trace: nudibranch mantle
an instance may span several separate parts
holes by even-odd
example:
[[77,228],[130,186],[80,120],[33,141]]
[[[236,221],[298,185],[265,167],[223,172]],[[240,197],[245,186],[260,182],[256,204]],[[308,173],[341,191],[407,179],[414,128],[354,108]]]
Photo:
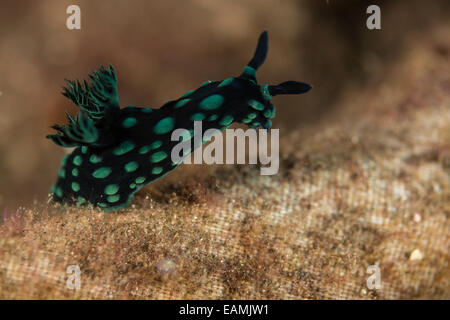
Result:
[[121,109],[119,104],[116,72],[111,65],[90,74],[90,82],[67,81],[68,87],[63,88],[63,95],[81,108],[75,119],[67,114],[69,124],[61,126],[57,125],[52,126],[59,133],[46,136],[59,146],[76,148],[63,158],[57,181],[50,190],[54,201],[79,205],[89,203],[106,211],[114,211],[126,208],[132,200],[134,193],[144,186],[160,178],[180,165],[171,161],[171,150],[179,141],[171,141],[171,133],[178,128],[193,130],[195,121],[202,120],[203,129],[225,129],[235,122],[247,124],[251,128],[263,127],[267,129],[271,128],[271,120],[275,115],[275,108],[271,102],[272,97],[281,94],[301,94],[310,90],[312,86],[301,82],[289,81],[276,85],[257,85],[256,72],[266,58],[268,47],[268,39],[267,32],[263,32],[259,39],[255,54],[240,76],[228,78],[222,81],[207,81],[197,89],[189,91],[179,98],[168,102],[158,109],[129,106]]

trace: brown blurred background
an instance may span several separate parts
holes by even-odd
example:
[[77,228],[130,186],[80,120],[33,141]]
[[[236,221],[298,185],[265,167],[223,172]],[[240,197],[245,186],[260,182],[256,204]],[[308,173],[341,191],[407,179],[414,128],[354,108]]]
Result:
[[[314,90],[302,97],[279,97],[274,102],[279,109],[273,126],[281,129],[281,138],[296,128],[313,125],[337,109],[342,98],[378,81],[410,48],[437,28],[450,22],[450,2],[446,0],[423,1],[417,0],[366,1],[362,0],[236,0],[220,1],[200,0],[128,1],[122,0],[98,1],[1,0],[0,7],[0,209],[30,204],[34,199],[45,200],[50,185],[54,180],[63,150],[44,138],[51,130],[49,125],[65,122],[64,111],[74,113],[78,110],[59,93],[64,78],[81,79],[101,65],[113,64],[118,74],[121,106],[134,105],[157,107],[208,80],[224,79],[231,75],[238,75],[253,53],[258,35],[263,30],[269,30],[270,46],[268,59],[258,75],[259,83],[276,83],[287,80],[305,81],[314,85]],[[371,3],[381,6],[382,30],[371,31],[366,28],[366,9]],[[81,7],[81,30],[67,30],[66,25],[66,7],[74,3]],[[435,49],[445,52],[449,48],[444,46]]]

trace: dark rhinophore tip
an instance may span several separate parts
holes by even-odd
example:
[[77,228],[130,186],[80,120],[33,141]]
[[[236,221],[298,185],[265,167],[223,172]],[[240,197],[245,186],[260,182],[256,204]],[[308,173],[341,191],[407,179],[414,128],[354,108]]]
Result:
[[312,87],[311,85],[301,82],[292,81],[288,81],[282,83],[278,85],[269,85],[268,89],[271,96],[272,95],[273,96],[283,94],[302,94],[308,92]]
[[263,64],[267,56],[268,48],[268,36],[267,31],[264,31],[260,36],[258,42],[254,55],[252,59],[248,64],[248,66],[249,66],[256,70]]

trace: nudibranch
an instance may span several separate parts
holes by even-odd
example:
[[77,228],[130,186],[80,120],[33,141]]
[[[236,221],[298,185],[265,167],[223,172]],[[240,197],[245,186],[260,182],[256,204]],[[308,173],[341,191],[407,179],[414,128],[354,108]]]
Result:
[[119,104],[116,72],[111,65],[106,68],[102,67],[89,75],[90,82],[67,81],[68,87],[63,88],[63,94],[81,109],[75,118],[67,114],[69,123],[63,126],[57,125],[51,126],[59,133],[46,136],[59,146],[75,149],[63,158],[56,183],[51,188],[52,199],[57,202],[81,205],[89,203],[106,211],[114,211],[126,208],[137,191],[144,186],[160,178],[177,167],[181,163],[171,161],[171,150],[179,142],[171,140],[171,134],[177,127],[193,131],[194,121],[202,121],[203,130],[214,128],[223,131],[235,122],[246,124],[252,128],[271,128],[271,120],[275,115],[275,109],[271,101],[272,97],[281,94],[301,94],[310,90],[312,86],[301,82],[289,81],[276,85],[257,85],[256,72],[266,58],[268,47],[268,39],[267,32],[263,32],[259,39],[255,54],[240,76],[228,78],[222,81],[208,81],[195,90],[189,91],[179,98],[168,102],[158,109],[130,106],[121,109]]

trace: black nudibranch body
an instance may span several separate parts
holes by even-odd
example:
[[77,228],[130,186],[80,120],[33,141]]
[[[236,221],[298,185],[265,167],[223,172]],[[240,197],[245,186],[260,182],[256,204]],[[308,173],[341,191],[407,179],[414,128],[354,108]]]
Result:
[[90,203],[107,211],[119,210],[128,206],[135,192],[145,185],[165,175],[180,164],[171,161],[171,150],[179,142],[171,140],[171,133],[178,128],[188,129],[193,133],[194,121],[202,121],[203,129],[226,129],[234,122],[244,123],[253,128],[263,127],[269,129],[276,110],[270,101],[273,96],[280,94],[298,94],[308,92],[312,86],[301,82],[289,81],[276,85],[258,85],[256,79],[256,71],[265,60],[268,48],[267,31],[260,36],[255,54],[240,76],[228,78],[222,81],[206,82],[197,89],[186,92],[182,97],[164,104],[160,109],[140,108],[131,106],[119,109],[116,72],[111,65],[90,74],[90,82],[67,81],[68,85],[63,94],[81,108],[75,119],[68,115],[69,124],[62,126],[57,125],[53,126],[59,133],[46,136],[61,147],[76,147],[74,151],[63,158],[57,181],[52,187],[51,192],[55,201],[76,204]]

